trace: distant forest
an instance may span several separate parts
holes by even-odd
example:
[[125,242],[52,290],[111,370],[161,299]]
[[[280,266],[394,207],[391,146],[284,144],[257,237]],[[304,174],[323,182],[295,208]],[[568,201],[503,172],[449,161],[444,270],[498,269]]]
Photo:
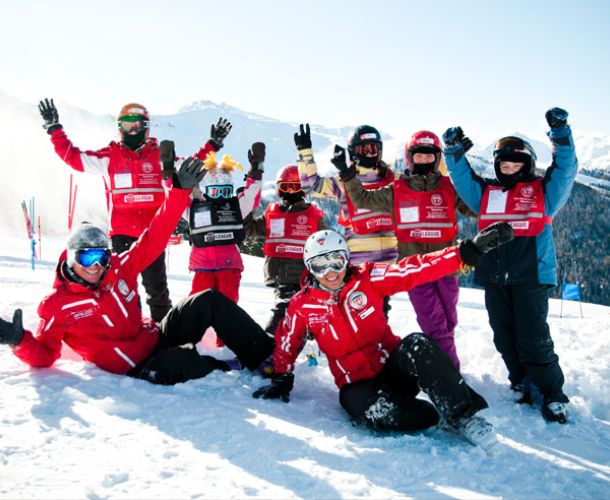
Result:
[[[575,183],[569,200],[553,221],[554,232],[558,263],[558,281],[560,285],[553,290],[551,296],[557,298],[561,298],[561,285],[563,281],[580,284],[581,301],[610,306],[610,199],[583,184]],[[316,202],[324,212],[326,226],[337,229],[338,205],[334,200],[316,200]],[[476,220],[459,216],[460,238],[472,237],[476,232]],[[247,240],[242,246],[242,251],[249,254],[262,256],[262,241]],[[460,285],[464,287],[478,288],[473,282],[473,274],[460,277]],[[257,212],[260,213],[270,200],[265,200]]]

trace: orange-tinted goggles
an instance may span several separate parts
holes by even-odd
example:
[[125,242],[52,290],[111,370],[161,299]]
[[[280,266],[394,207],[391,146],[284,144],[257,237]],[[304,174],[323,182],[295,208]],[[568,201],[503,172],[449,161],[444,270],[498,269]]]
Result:
[[285,193],[296,193],[302,190],[302,187],[300,182],[279,182],[278,185],[278,190]]

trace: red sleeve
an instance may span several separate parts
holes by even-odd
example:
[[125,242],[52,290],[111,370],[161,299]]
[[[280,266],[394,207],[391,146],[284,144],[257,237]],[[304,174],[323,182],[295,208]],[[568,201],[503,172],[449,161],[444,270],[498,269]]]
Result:
[[38,312],[41,318],[37,330],[36,337],[29,331],[24,331],[24,336],[21,342],[17,346],[13,347],[13,351],[16,356],[24,362],[33,367],[50,367],[61,355],[61,349],[65,331],[65,326],[63,322],[58,320],[57,316],[45,313],[45,300],[39,305]]
[[51,137],[51,141],[58,156],[73,169],[78,171],[103,175],[107,173],[110,160],[109,147],[96,151],[82,151],[70,141],[63,129],[59,129],[52,132]]
[[462,264],[457,246],[451,246],[439,251],[422,255],[418,254],[404,258],[395,264],[366,263],[365,265],[370,277],[371,286],[383,296],[391,295],[401,292],[410,290],[419,285],[436,280],[444,276],[457,272]]
[[210,142],[206,142],[202,148],[195,154],[195,157],[203,161],[205,160],[207,156],[210,152],[214,152],[216,151],[214,147],[212,146]]
[[182,214],[189,203],[191,190],[173,188],[169,189],[169,194],[151,221],[150,225],[143,232],[127,253],[121,256],[121,264],[130,274],[137,275],[155,260],[165,249],[171,235],[175,229]]
[[290,373],[294,371],[294,365],[299,353],[299,349],[306,333],[306,324],[305,319],[300,313],[300,304],[296,295],[290,302],[283,320],[279,324],[275,333],[275,347],[273,357],[275,373]]

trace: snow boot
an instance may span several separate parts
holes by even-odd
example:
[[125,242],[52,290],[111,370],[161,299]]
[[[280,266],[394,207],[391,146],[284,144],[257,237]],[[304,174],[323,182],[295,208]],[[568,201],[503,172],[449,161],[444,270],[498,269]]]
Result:
[[464,438],[474,445],[482,448],[490,456],[494,454],[498,442],[496,434],[491,423],[481,417],[475,416],[460,419],[456,427],[458,431],[462,434]]
[[561,424],[567,423],[568,412],[566,403],[555,401],[549,401],[544,403],[541,409],[542,416],[549,422],[557,422]]
[[234,358],[232,359],[225,360],[225,361],[230,370],[242,370],[242,366],[238,358]]
[[531,385],[527,383],[522,383],[518,384],[512,384],[510,388],[515,394],[516,397],[515,402],[519,404],[523,404],[532,405],[534,402],[534,398],[532,394]]

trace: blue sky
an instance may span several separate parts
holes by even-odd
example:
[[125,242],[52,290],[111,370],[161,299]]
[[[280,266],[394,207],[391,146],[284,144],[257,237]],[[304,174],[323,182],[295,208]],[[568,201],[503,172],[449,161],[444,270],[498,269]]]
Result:
[[172,113],[196,100],[207,99],[283,120],[337,126],[369,123],[398,137],[426,127],[440,134],[447,126],[461,125],[478,143],[518,130],[541,139],[545,130],[544,111],[556,105],[569,109],[575,133],[610,132],[609,65],[610,57],[610,1],[564,1],[404,0],[212,1],[106,0],[102,2],[61,0],[49,1],[3,0],[0,21],[0,89],[30,103],[48,95],[97,113],[115,113],[126,101],[141,101],[155,114]]

